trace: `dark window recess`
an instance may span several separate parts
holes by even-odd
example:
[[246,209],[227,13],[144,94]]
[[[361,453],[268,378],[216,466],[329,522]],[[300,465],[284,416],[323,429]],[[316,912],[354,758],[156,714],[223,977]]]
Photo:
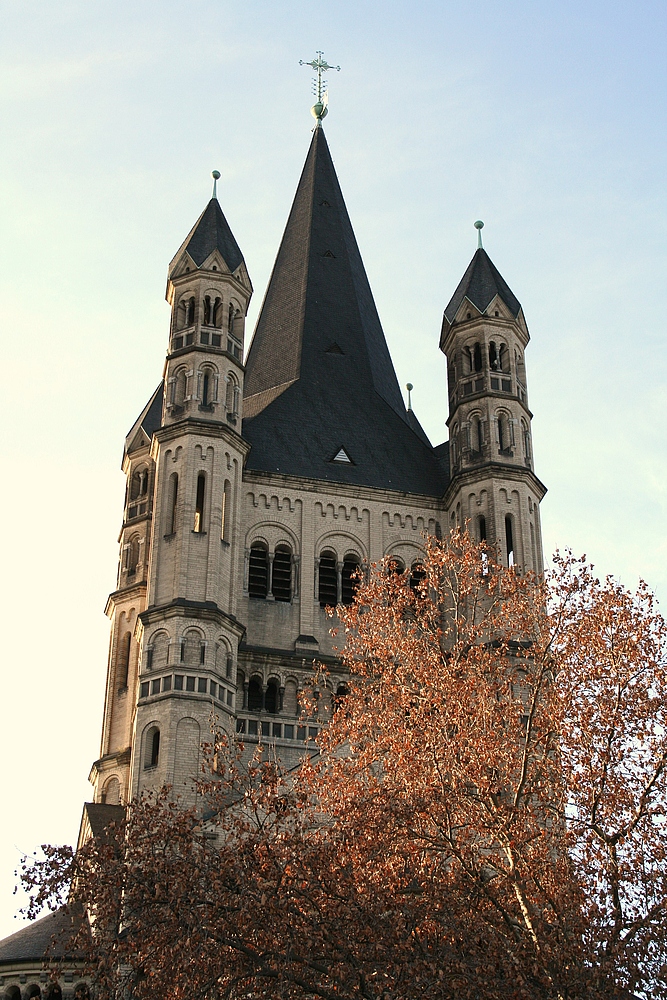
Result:
[[421,585],[426,578],[426,574],[423,568],[419,564],[415,564],[412,568],[409,584],[410,583],[411,590],[416,591],[421,589]]
[[291,550],[286,546],[281,545],[275,549],[273,564],[272,593],[276,601],[290,602],[291,598]]
[[487,540],[486,521],[484,516],[480,515],[478,520],[478,524],[479,538],[480,542]]
[[294,726],[290,724],[285,724],[284,729],[284,739],[294,739]]
[[484,390],[484,379],[477,379],[474,383],[474,392],[480,392]]
[[478,372],[482,371],[482,355],[480,343],[476,342],[474,346],[473,357],[473,361],[474,371]]
[[211,339],[212,346],[220,348],[221,344],[221,334],[212,334]]
[[267,721],[261,721],[261,736],[270,736],[270,723]]
[[275,714],[278,712],[279,704],[279,695],[277,683],[274,681],[269,681],[266,690],[264,700],[264,704],[266,711]]
[[360,582],[358,577],[359,569],[359,565],[357,561],[352,559],[347,559],[343,562],[341,585],[341,595],[342,603],[346,605],[352,604],[354,599],[355,594]]
[[163,692],[170,691],[172,686],[172,679],[171,675],[170,675],[163,678],[162,684],[162,688]]
[[210,692],[213,697],[217,697],[217,683],[211,680],[210,685]]
[[148,767],[156,767],[159,759],[160,739],[160,734],[159,730],[155,729],[152,734],[150,745],[150,754]]
[[173,350],[180,350],[183,346],[183,337],[179,336],[174,338],[173,343]]
[[195,692],[195,685],[196,677],[187,676],[186,679],[186,690],[190,692]]
[[266,547],[262,544],[256,543],[251,546],[249,561],[249,569],[248,590],[250,598],[257,599],[266,599],[268,591],[268,553]]
[[160,693],[161,682],[159,678],[151,681],[151,694],[154,695]]
[[193,530],[197,533],[203,533],[204,505],[206,478],[204,473],[199,473],[197,480],[196,499],[196,506]]
[[493,378],[492,376],[491,381],[491,386],[492,390],[496,390],[496,391],[500,389],[500,380],[497,378]]
[[254,736],[258,736],[258,720],[248,720],[248,734]]
[[185,337],[185,345],[189,345],[193,344],[194,340],[194,335],[192,334],[187,334]]
[[245,733],[246,729],[246,719],[237,719],[237,723],[236,728],[237,733]]
[[318,728],[316,727],[308,727],[308,734],[309,738],[316,738],[318,734]]
[[306,727],[302,726],[297,726],[297,739],[300,740],[305,741],[306,737]]
[[206,647],[204,643],[201,643],[200,648],[200,664],[204,666],[205,662]]
[[207,693],[207,678],[198,678],[197,689],[199,693]]
[[140,697],[143,698],[147,697],[149,693],[149,682],[142,682],[140,689]]
[[210,336],[208,332],[202,332],[200,338],[202,344],[204,345],[208,345],[210,340]]
[[[227,705],[232,706],[233,694],[231,690],[227,690],[226,695],[226,701]],[[222,693],[220,697],[222,701]]]
[[273,723],[272,728],[272,733],[273,737],[281,738],[282,734],[282,725],[279,723]]
[[464,391],[464,395],[468,395],[472,393],[473,389],[473,384],[470,382],[464,384],[463,389]]
[[153,660],[154,654],[154,650],[151,646],[147,650],[147,661],[146,665],[148,670],[152,669]]
[[206,372],[203,377],[202,390],[202,404],[206,406],[210,404],[210,376],[208,372]]
[[183,690],[183,686],[184,676],[182,675],[174,675],[174,690],[181,691]]
[[515,560],[514,559],[513,527],[511,515],[506,515],[505,520],[505,528],[508,565],[513,565]]
[[511,381],[509,380],[503,380],[501,381],[502,387],[502,391],[510,393],[512,390]]
[[248,688],[248,711],[260,711],[263,707],[263,693],[259,681],[255,678],[250,680]]
[[321,555],[319,565],[319,593],[318,597],[320,606],[335,606],[337,603],[337,569],[335,556],[331,553],[325,553]]

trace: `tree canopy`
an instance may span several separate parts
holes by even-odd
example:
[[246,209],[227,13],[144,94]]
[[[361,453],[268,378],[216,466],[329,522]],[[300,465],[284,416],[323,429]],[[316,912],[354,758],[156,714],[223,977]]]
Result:
[[[420,582],[387,560],[360,583],[354,606],[338,609],[341,656],[350,673],[348,694],[338,699],[313,755],[287,774],[267,745],[251,751],[214,727],[194,809],[184,809],[166,789],[128,804],[125,822],[79,849],[45,847],[44,859],[26,863],[21,877],[32,893],[32,913],[47,905],[84,905],[88,915],[73,946],[87,953],[100,998],[115,997],[122,985],[139,998],[315,998],[342,1000],[577,998],[667,997],[667,868],[665,862],[665,804],[667,756],[667,629],[644,583],[633,595],[610,577],[600,582],[585,560],[556,554],[551,572],[539,579],[499,565],[486,545],[476,545],[464,531],[445,540],[427,539]],[[301,707],[307,717],[324,714],[326,672],[320,668]]]

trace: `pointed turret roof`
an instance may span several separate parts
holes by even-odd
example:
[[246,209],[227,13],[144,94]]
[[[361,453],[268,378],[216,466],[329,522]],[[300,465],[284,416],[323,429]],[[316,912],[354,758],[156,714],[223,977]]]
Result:
[[[322,127],[317,127],[314,134],[260,314],[246,363],[243,434],[253,446],[246,465],[250,469],[435,495],[443,492],[442,474],[432,448],[409,422],[375,304]],[[335,460],[342,447],[350,461]]]
[[498,295],[516,319],[521,309],[520,304],[484,249],[478,248],[456,290],[445,310],[445,318],[451,325],[465,297],[483,314],[497,295]]
[[201,266],[214,250],[218,250],[232,274],[243,260],[243,256],[220,206],[217,198],[213,196],[172,260],[169,269],[170,273],[175,263],[186,250],[197,267]]

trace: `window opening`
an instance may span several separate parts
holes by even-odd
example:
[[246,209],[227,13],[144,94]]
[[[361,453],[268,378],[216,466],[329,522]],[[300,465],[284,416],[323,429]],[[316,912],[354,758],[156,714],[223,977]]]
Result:
[[211,301],[210,296],[206,295],[204,299],[204,313],[203,322],[206,326],[210,325],[211,319]]
[[291,549],[286,545],[278,545],[275,550],[273,562],[272,585],[272,592],[273,596],[276,601],[288,602],[291,600],[291,570],[292,558]]
[[513,535],[513,527],[512,518],[509,514],[505,516],[505,523],[506,545],[508,566],[513,566],[515,563],[515,559]]
[[508,371],[509,367],[507,361],[507,345],[503,344],[500,344],[499,349],[499,357],[498,359],[499,369],[504,372]]
[[341,582],[341,600],[344,605],[349,605],[353,603],[355,594],[361,581],[357,575],[359,571],[359,564],[357,558],[349,558],[344,560],[342,569]]
[[337,563],[335,553],[328,551],[321,554],[319,562],[319,578],[318,597],[320,606],[336,606],[338,595],[337,584]]
[[194,532],[199,533],[203,532],[204,505],[205,493],[205,474],[200,472],[197,479],[196,500],[196,505],[194,521]]
[[222,301],[220,297],[216,297],[215,301],[213,305],[212,314],[212,325],[215,327],[221,327]]
[[266,599],[268,592],[268,553],[265,545],[259,541],[251,545],[249,561],[249,572],[248,587],[249,597],[253,599]]
[[263,707],[263,692],[259,681],[256,677],[250,680],[248,688],[248,711],[261,711]]
[[210,374],[207,370],[203,375],[202,394],[202,403],[204,406],[208,406],[210,402]]
[[221,539],[226,542],[229,541],[229,532],[231,521],[230,494],[231,485],[229,480],[225,480],[222,498],[221,525]]
[[156,767],[159,759],[160,741],[160,730],[156,727],[152,727],[148,732],[147,737],[145,767],[146,769]]
[[491,341],[489,345],[489,363],[491,370],[496,371],[499,367],[498,356],[495,342]]
[[119,662],[118,685],[121,688],[127,688],[128,679],[132,636],[128,631],[123,638],[121,648],[121,652]]
[[264,702],[265,710],[270,713],[275,714],[278,712],[279,706],[279,694],[277,682],[271,679],[268,683],[265,694]]
[[483,542],[487,540],[486,520],[484,515],[480,515],[478,519],[478,527],[479,541]]
[[228,313],[228,332],[231,336],[234,331],[235,314],[233,305],[230,302]]
[[473,356],[474,360],[474,369],[476,373],[482,371],[482,355],[480,343],[476,342],[474,346]]
[[170,477],[169,484],[168,516],[167,529],[167,534],[171,534],[175,533],[176,527],[176,516],[178,493],[178,474],[173,472]]
[[[416,592],[422,592],[422,585],[426,578],[426,573],[421,564],[419,563],[414,563],[411,570],[411,574],[409,584],[411,589]],[[452,519],[454,520],[455,515],[452,515]]]
[[191,297],[188,301],[186,309],[186,325],[191,326],[195,321],[195,298]]

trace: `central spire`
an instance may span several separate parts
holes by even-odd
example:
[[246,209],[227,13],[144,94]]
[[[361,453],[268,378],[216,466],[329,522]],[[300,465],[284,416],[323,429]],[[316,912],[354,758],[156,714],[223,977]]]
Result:
[[[417,435],[407,417],[401,393],[323,129],[318,127],[314,133],[246,362],[243,434],[252,445],[247,468],[432,494],[441,492],[440,471],[432,449]],[[350,460],[344,463],[334,460],[342,447]]]

